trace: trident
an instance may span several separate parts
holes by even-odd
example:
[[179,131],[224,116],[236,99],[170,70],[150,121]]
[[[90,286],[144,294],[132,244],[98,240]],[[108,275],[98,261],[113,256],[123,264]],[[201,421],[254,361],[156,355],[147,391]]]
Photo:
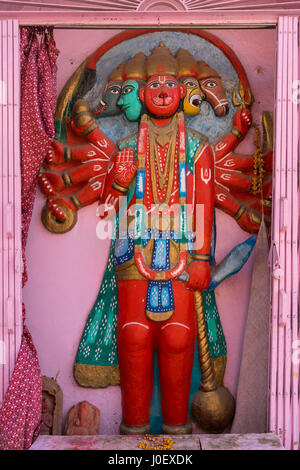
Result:
[[245,94],[245,89],[243,84],[240,80],[239,85],[239,91],[240,101],[237,97],[237,93],[234,89],[232,95],[232,100],[233,104],[237,107],[241,106],[245,108],[249,106],[253,103],[254,99],[253,95],[249,87],[248,86],[247,93],[247,99],[245,98],[246,92]]

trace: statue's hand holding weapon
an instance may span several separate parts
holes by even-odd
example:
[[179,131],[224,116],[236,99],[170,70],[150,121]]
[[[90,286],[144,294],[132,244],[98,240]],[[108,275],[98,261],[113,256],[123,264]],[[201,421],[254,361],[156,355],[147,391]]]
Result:
[[194,261],[188,266],[187,270],[189,277],[186,286],[189,290],[190,289],[197,291],[202,291],[207,289],[210,283],[211,277],[210,270],[210,266],[208,261]]
[[[206,283],[210,276],[204,277],[202,272],[202,266],[207,265],[207,269],[210,270],[210,266],[208,262],[195,261],[189,267],[178,279],[186,282],[187,287],[194,289],[194,303],[197,322],[197,327],[198,345],[201,374],[201,381],[199,391],[193,396],[192,408],[192,412],[195,419],[200,428],[208,432],[217,433],[221,433],[233,421],[235,406],[233,397],[227,388],[223,385],[217,383],[212,364],[208,343],[207,334],[204,316],[202,292],[207,288]],[[196,278],[198,272],[201,277],[197,283]]]
[[198,345],[201,374],[201,382],[198,392],[194,395],[192,405],[192,413],[199,427],[207,432],[216,433],[222,433],[232,421],[234,416],[235,407],[234,398],[225,386],[217,383],[213,368],[208,344],[206,327],[204,317],[203,300],[201,291],[195,291],[194,296],[194,303],[197,322]]
[[240,140],[245,137],[249,130],[252,124],[252,115],[250,109],[242,106],[240,107],[239,107],[235,114],[233,122],[233,129],[238,131],[241,135],[239,139]]

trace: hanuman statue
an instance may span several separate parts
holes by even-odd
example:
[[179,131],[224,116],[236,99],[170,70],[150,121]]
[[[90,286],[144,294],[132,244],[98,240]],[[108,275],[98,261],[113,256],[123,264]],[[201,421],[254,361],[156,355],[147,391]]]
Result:
[[[96,303],[89,317],[79,346],[74,373],[79,385],[91,386],[121,385],[123,418],[120,429],[122,434],[142,434],[150,432],[150,410],[153,390],[154,370],[154,352],[157,351],[161,392],[162,432],[170,434],[187,434],[193,432],[189,414],[189,401],[197,328],[194,300],[194,291],[206,292],[211,283],[211,266],[214,260],[214,212],[216,197],[221,188],[214,180],[227,171],[226,166],[215,175],[215,159],[235,161],[230,152],[247,133],[251,124],[251,112],[245,107],[239,108],[234,119],[234,129],[216,146],[212,147],[205,136],[193,129],[186,128],[184,112],[193,115],[199,112],[201,100],[206,96],[210,96],[218,117],[228,113],[228,100],[220,100],[214,88],[221,87],[221,79],[207,64],[193,62],[187,52],[181,51],[174,57],[162,42],[148,57],[139,52],[128,64],[122,63],[113,75],[107,89],[115,111],[116,103],[129,120],[140,120],[138,133],[122,140],[116,145],[101,130],[87,104],[82,99],[74,104],[71,127],[74,134],[86,138],[90,143],[72,148],[55,143],[47,158],[50,163],[60,163],[72,158],[85,161],[85,172],[91,181],[78,198],[75,194],[69,200],[56,198],[57,186],[70,186],[84,179],[84,171],[79,167],[62,175],[43,173],[40,177],[41,188],[48,197],[52,213],[59,219],[64,217],[64,207],[75,212],[81,207],[100,198],[99,214],[102,221],[113,220],[116,237],[112,241],[107,266]],[[260,222],[253,217],[254,211],[242,208],[227,190],[226,209],[249,232],[256,232]],[[222,383],[226,364],[217,360],[213,363],[216,380]],[[237,170],[253,164],[253,158],[238,156],[234,164]],[[251,189],[251,177],[240,174],[241,182],[236,178],[234,184]],[[220,322],[217,317],[213,331],[221,344],[224,339]],[[214,294],[207,298],[206,307],[215,306]],[[214,354],[217,359],[225,356],[224,349]],[[96,177],[104,172],[107,176],[99,183]],[[186,283],[179,277],[187,272]]]

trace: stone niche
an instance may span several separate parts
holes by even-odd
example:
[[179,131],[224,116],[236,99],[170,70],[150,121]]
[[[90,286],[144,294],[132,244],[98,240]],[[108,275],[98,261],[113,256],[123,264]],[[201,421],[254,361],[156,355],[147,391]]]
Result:
[[62,418],[63,396],[62,391],[55,379],[44,376],[42,378],[42,422],[40,434],[43,435],[62,435]]

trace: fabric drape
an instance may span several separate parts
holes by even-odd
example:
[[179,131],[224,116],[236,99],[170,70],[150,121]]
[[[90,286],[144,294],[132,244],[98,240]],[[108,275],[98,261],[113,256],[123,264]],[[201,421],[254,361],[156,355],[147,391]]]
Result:
[[265,224],[263,221],[258,234],[254,253],[255,257],[254,264],[251,287],[251,293],[244,339],[240,372],[237,395],[235,416],[231,430],[231,433],[237,434],[254,433],[267,433],[268,392],[268,373],[269,351],[269,327],[270,323],[269,312],[270,308],[269,289],[269,271],[268,264],[269,250],[268,237]]
[[[27,280],[25,250],[29,227],[32,214],[38,175],[50,143],[54,138],[54,116],[56,101],[56,61],[58,54],[53,35],[53,28],[37,27],[25,27],[21,29],[20,48],[21,78],[21,161],[22,183],[21,199],[22,209],[22,229],[23,287]],[[25,323],[25,307],[23,303],[23,331],[21,344],[15,368],[0,411],[0,449],[13,450],[28,449],[39,433],[41,418],[42,392],[42,385],[41,372],[36,350],[29,331]]]

